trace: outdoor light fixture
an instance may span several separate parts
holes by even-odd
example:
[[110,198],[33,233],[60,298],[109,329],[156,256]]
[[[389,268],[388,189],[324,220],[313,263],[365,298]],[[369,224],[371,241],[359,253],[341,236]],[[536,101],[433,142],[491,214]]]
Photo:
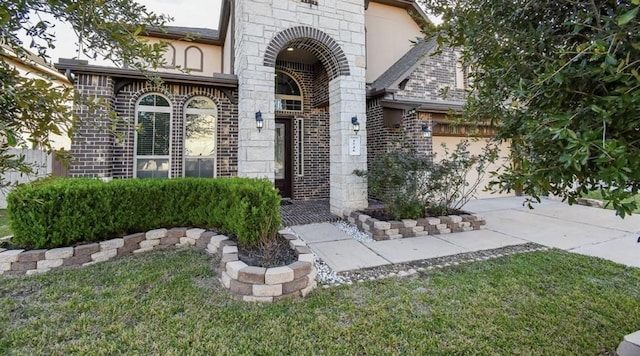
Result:
[[358,121],[357,116],[353,116],[351,120],[353,130],[355,134],[359,134],[358,133],[360,129],[360,125]]
[[425,138],[428,138],[432,136],[432,127],[431,122],[430,122],[426,124],[422,124],[422,126],[421,130]]
[[410,115],[414,115],[416,113],[416,109],[414,108],[409,110],[408,110],[407,114]]
[[259,111],[255,113],[255,115],[256,123],[258,131],[261,132],[261,130],[263,127],[263,120],[261,111]]
[[290,52],[294,51],[294,48],[293,47],[289,47],[288,46],[287,51]]

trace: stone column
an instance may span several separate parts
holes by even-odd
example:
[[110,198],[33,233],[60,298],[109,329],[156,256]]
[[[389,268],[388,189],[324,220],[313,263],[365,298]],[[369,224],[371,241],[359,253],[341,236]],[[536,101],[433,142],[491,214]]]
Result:
[[[235,64],[234,69],[239,81],[238,126],[238,176],[258,178],[267,178],[273,181],[275,177],[275,127],[274,104],[275,97],[274,88],[275,68],[263,66],[263,56],[270,37],[266,32],[273,32],[273,21],[268,4],[248,4],[244,1],[235,1],[236,22],[235,37]],[[261,111],[264,125],[260,133],[257,129],[255,115],[257,111]],[[263,13],[263,18],[257,15]]]
[[[330,203],[332,213],[341,216],[346,211],[364,208],[367,206],[367,187],[366,180],[353,174],[355,169],[366,170],[367,166],[366,100],[365,86],[364,81],[350,76],[343,76],[334,79],[329,83],[330,107]],[[352,116],[357,116],[360,124],[360,130],[357,135],[360,139],[361,145],[360,155],[350,155],[349,144],[349,137],[355,135],[352,126],[351,120]]]

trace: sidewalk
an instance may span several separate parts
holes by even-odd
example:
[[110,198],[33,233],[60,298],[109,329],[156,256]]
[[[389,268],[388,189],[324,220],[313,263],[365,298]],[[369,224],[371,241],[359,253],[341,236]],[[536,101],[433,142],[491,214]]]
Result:
[[485,230],[364,243],[358,242],[330,223],[300,225],[291,227],[310,247],[319,256],[336,272],[341,272],[379,266],[413,261],[522,244],[532,242],[550,247],[558,248],[581,254],[600,257],[631,266],[640,267],[640,243],[636,243],[640,229],[640,216],[631,216],[623,219],[616,217],[614,211],[582,206],[569,206],[563,203],[551,200],[544,200],[532,210],[522,205],[523,197],[500,198],[473,200],[464,209],[485,216],[487,221],[487,226]]

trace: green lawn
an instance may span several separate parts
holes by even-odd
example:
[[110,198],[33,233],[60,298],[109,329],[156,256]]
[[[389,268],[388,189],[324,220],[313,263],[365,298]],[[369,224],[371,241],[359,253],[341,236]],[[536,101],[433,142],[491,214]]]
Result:
[[7,235],[11,235],[11,231],[8,225],[8,219],[6,210],[2,209],[0,209],[0,237],[6,236]]
[[217,281],[212,262],[205,254],[189,250],[178,250],[128,257],[79,269],[65,270],[32,277],[0,277],[0,354],[233,354],[488,354],[584,355],[612,352],[624,335],[636,330],[640,324],[640,270],[597,259],[556,251],[530,253],[432,271],[411,279],[390,279],[316,291],[305,301],[287,301],[266,305],[248,304],[230,300]]
[[[584,195],[585,198],[588,198],[602,201],[606,203],[606,200],[604,200],[600,191],[591,191]],[[638,209],[634,210],[634,213],[640,213],[640,195],[637,195],[633,197],[625,200],[623,201],[628,202],[633,201],[635,200],[638,204]],[[613,210],[613,207],[610,205],[606,205],[605,208]]]

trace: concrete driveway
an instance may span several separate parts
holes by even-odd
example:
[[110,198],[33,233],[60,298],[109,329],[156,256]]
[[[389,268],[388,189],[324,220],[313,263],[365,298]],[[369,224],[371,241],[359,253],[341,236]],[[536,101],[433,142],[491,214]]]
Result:
[[640,215],[632,215],[622,219],[615,215],[614,211],[604,209],[575,205],[571,206],[555,200],[543,199],[542,203],[534,205],[534,210],[523,205],[524,197],[507,197],[505,198],[481,199],[469,202],[464,209],[485,216],[487,221],[487,230],[515,238],[586,255],[600,257],[630,266],[640,267],[640,245],[637,241],[640,234]]

